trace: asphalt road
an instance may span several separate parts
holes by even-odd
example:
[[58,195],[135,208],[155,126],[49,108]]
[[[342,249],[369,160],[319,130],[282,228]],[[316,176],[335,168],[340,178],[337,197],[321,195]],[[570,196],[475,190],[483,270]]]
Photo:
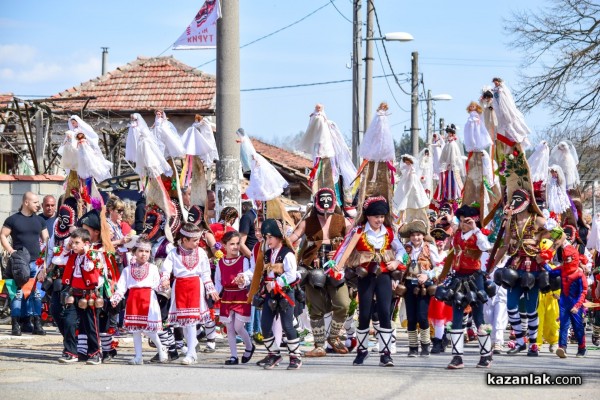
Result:
[[[134,355],[131,337],[121,339],[118,357],[112,363],[98,366],[89,366],[82,363],[63,365],[56,362],[61,350],[61,337],[50,327],[46,337],[33,337],[26,334],[20,338],[11,338],[8,326],[0,326],[0,392],[3,399],[172,399],[256,399],[261,397],[299,399],[391,399],[400,398],[433,399],[507,399],[516,395],[523,399],[576,399],[591,399],[590,395],[598,394],[600,379],[600,350],[590,349],[586,358],[569,357],[563,360],[548,352],[546,344],[537,359],[523,355],[509,356],[505,355],[495,356],[492,368],[485,370],[474,368],[479,358],[476,344],[465,345],[465,370],[449,371],[444,368],[451,359],[449,352],[427,358],[407,358],[407,334],[399,330],[398,353],[394,356],[395,368],[378,367],[379,357],[374,352],[363,367],[352,367],[353,355],[341,356],[335,355],[317,359],[304,358],[304,365],[298,371],[286,371],[287,356],[279,367],[268,372],[254,365],[224,366],[223,362],[230,356],[226,342],[218,342],[218,352],[208,355],[201,354],[197,365],[185,366],[175,364],[131,366],[126,361]],[[583,384],[575,386],[491,386],[486,383],[488,374],[523,374],[576,375],[581,377]],[[144,357],[147,362],[154,353],[145,343]],[[259,345],[253,361],[263,357],[265,352]]]

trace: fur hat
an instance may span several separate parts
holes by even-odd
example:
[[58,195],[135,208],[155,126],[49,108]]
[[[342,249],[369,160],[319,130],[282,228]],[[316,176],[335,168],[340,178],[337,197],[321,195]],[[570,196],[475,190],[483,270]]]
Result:
[[402,226],[399,231],[399,235],[403,238],[410,238],[412,233],[420,233],[426,236],[427,234],[427,225],[424,221],[420,220],[414,220],[407,223]]

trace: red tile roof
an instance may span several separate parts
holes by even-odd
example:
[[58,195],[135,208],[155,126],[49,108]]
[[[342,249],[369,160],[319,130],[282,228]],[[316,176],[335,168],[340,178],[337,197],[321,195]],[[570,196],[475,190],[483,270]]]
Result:
[[15,181],[26,181],[45,182],[52,181],[57,182],[61,182],[65,180],[65,177],[60,175],[50,175],[46,174],[38,175],[14,175],[0,174],[0,182]]
[[14,97],[13,93],[0,93],[0,107],[7,107],[9,103],[13,101],[13,97]]
[[313,166],[311,160],[302,156],[272,145],[268,144],[257,139],[253,138],[252,142],[257,152],[272,162],[288,168],[299,171],[301,174],[305,174],[305,168],[311,169]]
[[[57,94],[53,98],[65,98],[86,96],[96,98],[89,101],[86,109],[96,111],[147,111],[161,108],[167,111],[204,112],[209,112],[214,110],[216,87],[215,76],[202,72],[169,56],[149,58],[139,56],[136,60],[103,75]],[[81,109],[86,100],[79,100],[55,102],[53,108],[73,111]]]

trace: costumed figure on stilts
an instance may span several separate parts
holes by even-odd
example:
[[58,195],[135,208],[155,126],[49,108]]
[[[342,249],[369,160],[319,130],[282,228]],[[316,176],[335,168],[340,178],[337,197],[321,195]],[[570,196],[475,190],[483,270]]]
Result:
[[394,207],[394,214],[399,215],[398,224],[408,223],[414,220],[427,221],[428,217],[427,212],[430,202],[430,200],[421,182],[421,173],[417,166],[414,157],[404,153],[400,158],[400,168],[401,175],[397,183],[393,199]]
[[434,170],[434,159],[429,148],[425,148],[419,153],[418,162],[418,169],[420,173],[420,180],[425,190],[426,194],[430,200],[433,195],[433,186],[435,177]]
[[501,201],[500,188],[498,182],[494,175],[494,170],[492,160],[490,157],[489,152],[492,146],[492,140],[482,120],[482,114],[483,110],[479,104],[473,101],[468,105],[467,110],[469,117],[464,127],[464,142],[465,148],[468,153],[466,167],[466,178],[463,190],[463,196],[462,203],[469,205],[478,202],[481,214],[480,217],[483,220],[495,207]]
[[313,168],[309,176],[309,184],[313,189],[313,193],[323,187],[329,187],[335,191],[337,204],[341,207],[352,204],[352,184],[357,172],[351,158],[351,154],[340,130],[336,123],[327,118],[322,104],[317,104],[314,111],[310,116],[309,124],[299,146],[299,150],[311,155],[313,160]]
[[569,140],[559,142],[550,153],[549,165],[558,165],[562,170],[564,177],[560,186],[564,186],[569,196],[570,207],[565,211],[560,225],[571,225],[576,226],[580,217],[574,202],[581,202],[581,193],[579,189],[580,179],[578,170],[579,158],[576,150],[574,146]]
[[440,157],[440,168],[441,172],[439,176],[438,185],[435,193],[433,197],[433,204],[438,208],[447,203],[451,205],[454,212],[457,209],[461,201],[464,184],[465,171],[463,158],[462,145],[459,141],[456,135],[456,128],[454,123],[446,127],[447,136],[447,140]]

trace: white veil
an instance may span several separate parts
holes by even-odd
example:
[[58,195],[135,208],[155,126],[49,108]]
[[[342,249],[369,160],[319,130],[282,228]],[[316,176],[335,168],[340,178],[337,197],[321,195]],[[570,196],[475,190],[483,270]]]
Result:
[[579,161],[577,153],[573,144],[569,140],[565,140],[558,143],[552,150],[550,154],[550,163],[559,165],[562,169],[565,175],[565,179],[567,190],[575,189],[580,183],[580,177],[577,168]]
[[388,114],[386,110],[380,109],[376,113],[373,119],[364,135],[362,143],[360,145],[360,157],[370,161],[395,161],[395,149],[388,118]]
[[[90,125],[83,121],[80,117],[76,115],[72,115],[68,121],[69,130],[76,132],[80,131],[84,133],[88,142],[94,147],[99,149],[99,136]],[[76,120],[79,127],[74,127],[71,120]]]
[[550,157],[550,152],[549,147],[547,141],[543,140],[538,144],[537,144],[534,151],[530,156],[528,160],[529,166],[530,166],[532,182],[539,182],[546,183],[548,176],[549,161]]

